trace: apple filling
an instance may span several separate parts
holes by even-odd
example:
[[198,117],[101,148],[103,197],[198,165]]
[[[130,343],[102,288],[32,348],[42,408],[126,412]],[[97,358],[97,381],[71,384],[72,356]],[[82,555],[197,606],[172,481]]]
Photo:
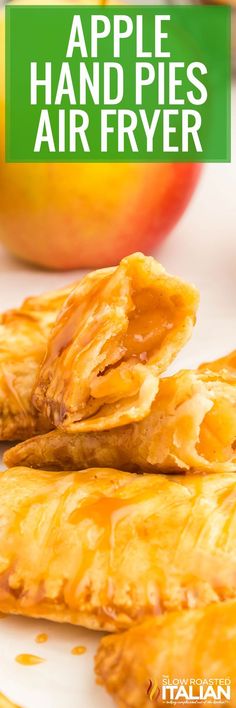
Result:
[[213,404],[211,409],[205,416],[200,428],[199,442],[196,446],[197,453],[211,462],[224,462],[231,461],[233,456],[235,459],[236,439],[236,404],[228,400],[223,398]]

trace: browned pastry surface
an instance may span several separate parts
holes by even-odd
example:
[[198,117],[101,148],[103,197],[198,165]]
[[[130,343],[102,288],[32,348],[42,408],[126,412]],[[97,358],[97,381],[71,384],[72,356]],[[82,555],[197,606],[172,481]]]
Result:
[[93,466],[104,467],[114,467],[129,471],[166,472],[194,471],[217,472],[230,472],[236,470],[236,377],[231,374],[231,369],[217,370],[217,361],[212,364],[214,371],[202,368],[197,371],[182,371],[174,376],[160,380],[159,391],[148,415],[144,420],[107,431],[68,433],[58,429],[45,435],[30,439],[11,449],[5,454],[4,461],[9,466],[24,465],[48,469],[81,469]]
[[172,477],[157,475],[135,475],[110,469],[92,469],[85,472],[65,473],[39,472],[25,468],[16,468],[2,473],[0,483],[0,611],[75,623],[91,628],[111,630],[124,629],[148,616],[156,616],[164,611],[207,606],[210,602],[236,597],[236,474]]

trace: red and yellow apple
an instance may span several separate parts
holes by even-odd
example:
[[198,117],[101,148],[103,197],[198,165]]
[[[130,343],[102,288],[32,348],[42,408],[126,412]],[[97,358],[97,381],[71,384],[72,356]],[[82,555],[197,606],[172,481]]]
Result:
[[[117,263],[123,256],[137,250],[150,253],[161,239],[169,232],[184,211],[196,184],[199,174],[199,164],[67,164],[63,163],[33,164],[12,164],[4,162],[4,119],[5,111],[3,50],[1,50],[0,65],[0,239],[12,253],[23,259],[47,268],[58,269],[67,269],[104,266]],[[4,16],[2,11],[0,19],[0,47],[3,47]]]

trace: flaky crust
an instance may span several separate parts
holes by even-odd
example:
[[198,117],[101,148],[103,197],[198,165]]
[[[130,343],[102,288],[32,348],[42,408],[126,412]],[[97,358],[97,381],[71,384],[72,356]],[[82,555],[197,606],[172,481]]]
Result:
[[223,357],[217,359],[213,361],[203,363],[199,367],[199,372],[206,372],[210,371],[214,372],[219,373],[224,377],[229,378],[229,376],[236,377],[236,350],[233,351]]
[[71,432],[109,429],[143,419],[148,413],[157,392],[159,376],[167,367],[190,336],[195,319],[199,296],[194,288],[167,274],[160,264],[153,259],[139,254],[134,254],[122,260],[118,267],[96,271],[85,276],[68,298],[52,331],[45,359],[42,366],[33,399],[35,405],[42,414],[49,417],[52,424]]
[[[231,679],[231,700],[226,704],[232,708],[236,706],[236,683],[235,666],[236,644],[236,600],[221,603],[217,603],[203,609],[198,610],[168,613],[161,617],[150,619],[122,634],[102,638],[95,662],[95,669],[99,683],[105,686],[120,708],[150,708],[150,697],[156,706],[167,705],[171,693],[162,696],[163,677],[185,680],[185,686],[189,687],[187,680],[208,679]],[[204,705],[199,700],[195,705]],[[180,699],[176,704],[181,706]],[[196,696],[196,686],[194,692]]]
[[61,290],[35,297],[28,298],[19,308],[5,312],[0,317],[0,440],[21,440],[34,434],[49,430],[51,426],[48,420],[35,410],[31,400],[32,393],[40,365],[45,354],[46,344],[52,324],[55,320],[59,310],[71,289],[69,287]]
[[169,477],[160,475],[132,475],[114,470],[94,469],[85,472],[69,473],[36,472],[26,468],[16,468],[2,473],[0,480],[0,518],[5,520],[0,526],[0,611],[75,623],[97,629],[115,630],[127,628],[133,623],[168,610],[203,606],[215,601],[236,596],[236,479],[234,474],[223,475]]
[[236,379],[224,369],[223,375],[207,371],[182,371],[174,376],[160,380],[159,391],[148,416],[142,421],[112,430],[72,434],[57,430],[27,441],[5,452],[4,460],[7,466],[26,464],[34,467],[50,469],[81,469],[93,466],[111,466],[129,471],[166,472],[194,471],[217,472],[230,472],[236,470]]

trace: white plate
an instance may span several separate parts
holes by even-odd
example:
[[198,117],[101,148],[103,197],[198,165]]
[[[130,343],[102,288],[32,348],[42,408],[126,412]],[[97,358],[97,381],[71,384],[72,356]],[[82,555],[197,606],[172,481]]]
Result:
[[[104,690],[95,684],[93,668],[93,658],[98,642],[99,635],[85,630],[67,625],[60,625],[50,622],[29,620],[18,617],[0,619],[0,685],[2,693],[23,708],[95,708],[111,708],[113,703]],[[25,653],[45,659],[44,663],[33,666],[22,665],[16,662],[16,656]],[[71,655],[71,649],[81,644],[87,648],[86,654],[80,655]],[[36,644],[35,639],[40,632],[47,633],[49,639],[43,644]]]

